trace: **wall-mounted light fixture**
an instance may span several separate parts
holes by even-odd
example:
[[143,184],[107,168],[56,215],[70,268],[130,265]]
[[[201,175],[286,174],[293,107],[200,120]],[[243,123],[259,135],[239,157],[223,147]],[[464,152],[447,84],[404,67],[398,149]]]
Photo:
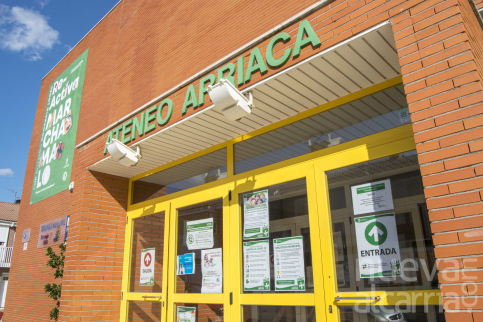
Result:
[[135,151],[130,148],[116,139],[112,139],[110,142],[106,144],[107,149],[111,156],[124,166],[128,167],[130,166],[134,166],[138,163],[141,156],[140,149],[138,145]]
[[207,87],[207,91],[216,109],[220,111],[224,116],[233,121],[238,120],[247,115],[250,114],[253,107],[253,98],[251,92],[249,92],[249,100],[231,83],[225,79],[221,79],[218,83],[212,86],[211,85]]

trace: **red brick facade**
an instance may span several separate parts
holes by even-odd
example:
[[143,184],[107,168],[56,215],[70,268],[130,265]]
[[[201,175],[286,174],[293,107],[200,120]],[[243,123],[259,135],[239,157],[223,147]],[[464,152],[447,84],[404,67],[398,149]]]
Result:
[[[16,238],[4,321],[48,321],[48,313],[55,303],[43,293],[43,285],[52,281],[52,272],[45,264],[45,249],[37,249],[38,228],[41,223],[71,214],[63,287],[60,321],[119,321],[122,261],[128,188],[128,179],[88,172],[85,168],[102,158],[107,132],[76,151],[72,176],[75,186],[74,192],[65,191],[33,205],[28,204],[49,84],[81,53],[89,47],[89,54],[77,138],[80,143],[156,97],[311,5],[315,1],[238,1],[222,6],[218,2],[174,1],[170,2],[123,0],[42,81],[28,160],[18,225],[20,232],[31,227],[31,241],[27,251],[22,251],[21,238]],[[483,299],[477,296],[483,294],[483,171],[483,32],[467,0],[346,0],[337,0],[306,16],[322,43],[318,48],[305,47],[301,55],[285,64],[285,68],[387,20],[392,25],[415,135],[438,261],[439,279],[443,295],[447,321],[482,321]],[[180,120],[186,86],[171,93],[175,108],[169,125]],[[294,46],[299,25],[298,21],[283,29],[293,37],[287,44],[277,44],[275,56]],[[283,69],[278,67],[262,75],[256,73],[246,87]],[[263,54],[270,39],[265,39],[256,45]],[[248,58],[252,47],[240,54]],[[190,108],[186,116],[203,109],[199,107],[196,111]],[[215,66],[210,73],[216,74],[219,66]],[[230,60],[236,65],[238,55]],[[483,1],[476,1],[479,7],[483,7]],[[199,79],[191,83],[198,87]],[[209,105],[208,95],[205,106]]]

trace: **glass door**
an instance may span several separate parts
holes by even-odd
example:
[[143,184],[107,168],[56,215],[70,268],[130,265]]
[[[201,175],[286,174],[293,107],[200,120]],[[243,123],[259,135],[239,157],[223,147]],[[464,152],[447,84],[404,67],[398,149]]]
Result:
[[121,312],[125,312],[125,321],[133,322],[142,321],[166,321],[165,305],[167,297],[168,250],[170,214],[170,203],[166,202],[129,212],[127,222],[123,276],[123,287]]
[[233,300],[231,321],[255,322],[260,321],[285,321],[304,322],[325,321],[324,302],[319,230],[316,202],[314,173],[312,164],[297,164],[237,181],[230,207],[230,217],[232,221],[230,228],[230,247],[232,255],[231,265]]
[[228,207],[231,185],[222,185],[217,187],[203,190],[174,199],[171,204],[170,223],[168,296],[167,303],[167,321],[222,322],[230,315],[230,266],[231,255],[229,251],[229,230],[230,218],[228,212]]
[[347,321],[366,322],[405,321],[434,322],[445,321],[442,309],[435,264],[434,249],[416,150],[404,151],[404,145],[392,144],[378,147],[376,152],[366,149],[356,149],[338,154],[319,162],[315,166],[318,211],[320,220],[324,275],[327,321]]

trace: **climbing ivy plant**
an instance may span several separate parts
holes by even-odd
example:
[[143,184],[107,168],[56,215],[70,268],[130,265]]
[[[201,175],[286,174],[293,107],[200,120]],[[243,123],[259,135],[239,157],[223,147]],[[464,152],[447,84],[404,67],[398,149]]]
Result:
[[[47,255],[50,259],[48,260],[47,265],[53,269],[55,269],[54,276],[55,279],[63,279],[63,274],[66,245],[63,243],[59,245],[60,251],[59,255],[54,254],[55,253],[50,246],[47,250]],[[50,312],[50,320],[58,320],[60,301],[62,285],[60,284],[50,283],[46,285],[44,289],[47,294],[51,298],[56,301],[56,305]]]

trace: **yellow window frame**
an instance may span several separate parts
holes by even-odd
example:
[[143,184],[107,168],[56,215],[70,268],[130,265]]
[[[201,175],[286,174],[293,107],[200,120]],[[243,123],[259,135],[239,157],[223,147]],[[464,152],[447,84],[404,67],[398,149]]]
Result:
[[[318,151],[239,174],[234,175],[234,144],[332,108],[399,84],[402,78],[398,77],[299,114],[295,116],[238,138],[226,142],[139,175],[130,179],[123,271],[121,310],[121,321],[126,321],[129,300],[143,300],[141,296],[150,294],[129,293],[130,256],[131,252],[133,219],[161,211],[166,211],[166,220],[169,231],[165,232],[165,242],[164,265],[168,267],[163,276],[163,300],[167,299],[170,304],[163,307],[162,321],[175,321],[174,303],[223,303],[225,317],[238,322],[242,317],[241,305],[288,305],[315,306],[317,321],[337,321],[339,315],[329,311],[329,304],[336,310],[338,305],[350,305],[354,302],[334,301],[335,296],[355,297],[360,296],[362,292],[338,293],[335,284],[335,266],[332,242],[332,228],[328,202],[328,190],[325,172],[332,170],[412,150],[416,148],[411,124],[405,125]],[[242,294],[242,275],[240,262],[241,244],[241,222],[239,196],[243,192],[301,178],[306,177],[310,227],[315,227],[311,232],[312,255],[315,287],[314,293],[292,294]],[[224,294],[176,294],[174,287],[175,281],[177,216],[176,209],[214,199],[223,197],[223,225],[224,239],[223,244]],[[227,177],[223,179],[133,205],[130,203],[132,192],[132,182],[149,175],[222,148],[227,148]],[[440,290],[418,291],[423,297],[416,297],[414,305],[428,304],[435,305],[441,304]],[[402,298],[402,294],[390,295],[382,290],[371,294],[382,298],[377,304],[396,305]],[[233,293],[233,305],[230,305],[230,293]],[[228,200],[230,190],[232,198]]]

